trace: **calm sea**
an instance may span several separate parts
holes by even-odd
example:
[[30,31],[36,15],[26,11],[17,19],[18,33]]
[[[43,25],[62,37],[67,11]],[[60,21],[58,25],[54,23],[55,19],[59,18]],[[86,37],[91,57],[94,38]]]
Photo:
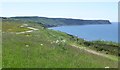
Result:
[[106,24],[96,25],[80,25],[72,26],[68,26],[54,27],[48,29],[51,29],[61,31],[72,35],[77,36],[80,38],[85,38],[83,39],[91,41],[94,40],[102,40],[109,41],[118,42],[118,24],[114,22],[115,23],[110,24]]

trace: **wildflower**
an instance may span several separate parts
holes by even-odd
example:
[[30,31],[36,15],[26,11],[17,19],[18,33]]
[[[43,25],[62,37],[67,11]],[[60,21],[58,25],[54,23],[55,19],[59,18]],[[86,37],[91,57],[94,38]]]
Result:
[[60,42],[58,41],[60,40],[56,40],[56,43]]
[[63,42],[66,42],[66,40],[63,40]]
[[43,44],[40,45],[43,46]]
[[29,45],[26,45],[26,47],[29,47]]
[[109,68],[109,66],[107,66],[104,68]]

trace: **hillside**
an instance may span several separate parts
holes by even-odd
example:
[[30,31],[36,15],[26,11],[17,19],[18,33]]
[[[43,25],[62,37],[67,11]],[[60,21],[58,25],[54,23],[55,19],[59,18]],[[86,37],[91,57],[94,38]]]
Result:
[[89,25],[94,24],[112,24],[108,21],[110,20],[85,20],[79,19],[65,18],[50,18],[44,17],[30,16],[32,17],[28,16],[30,17],[24,16],[26,17],[10,17],[12,18],[21,20],[35,22],[44,24],[45,27],[53,27],[67,25],[86,25],[91,24]]
[[[71,35],[65,33],[52,30],[45,28],[43,24],[37,24],[39,23],[18,20],[12,19],[3,19],[2,26],[3,31],[2,32],[3,37],[2,38],[3,43],[2,44],[2,52],[3,54],[2,58],[3,60],[2,64],[3,68],[106,68],[104,67],[117,68],[118,66],[117,52],[118,45],[116,44],[96,41],[94,42],[89,42]],[[111,49],[105,50],[107,47],[111,47]],[[113,50],[117,51],[116,52],[111,51]],[[97,49],[99,50],[97,52],[96,48]],[[26,20],[28,19],[23,19]],[[41,23],[43,22],[38,22]],[[92,47],[94,46],[95,48]],[[97,48],[96,47],[97,45]]]

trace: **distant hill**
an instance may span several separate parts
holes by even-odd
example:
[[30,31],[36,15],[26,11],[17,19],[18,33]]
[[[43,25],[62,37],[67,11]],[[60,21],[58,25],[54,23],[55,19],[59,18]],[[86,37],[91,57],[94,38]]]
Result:
[[109,20],[85,20],[79,19],[65,18],[50,18],[44,17],[30,16],[28,17],[26,16],[22,17],[10,17],[12,18],[21,20],[26,21],[28,21],[40,23],[44,24],[45,27],[53,27],[67,25],[82,25],[95,24],[111,24]]

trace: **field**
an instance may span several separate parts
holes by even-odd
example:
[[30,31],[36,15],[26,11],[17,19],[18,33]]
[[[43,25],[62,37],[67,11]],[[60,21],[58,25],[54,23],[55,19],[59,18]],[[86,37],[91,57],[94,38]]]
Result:
[[[87,42],[82,39],[79,39],[73,36],[69,35],[65,33],[52,30],[42,27],[43,26],[34,22],[25,22],[18,20],[10,20],[4,19],[2,25],[3,23],[2,40],[2,60],[3,58],[2,67],[5,68],[106,68],[104,67],[117,68],[118,66],[118,59],[116,55],[106,54],[99,52],[100,53],[105,55],[106,56],[112,56],[105,58],[107,57],[97,55],[84,50],[85,49],[80,49],[73,46],[74,45],[80,47],[84,47],[88,48],[87,45],[85,43]],[[37,29],[39,30],[34,30],[31,32],[25,32],[26,31],[33,30],[28,28],[28,27],[32,27]],[[24,32],[24,33],[19,34],[15,34],[19,32]],[[89,48],[93,50],[95,48]],[[84,45],[83,43],[84,41]],[[91,46],[91,43],[90,44]]]

